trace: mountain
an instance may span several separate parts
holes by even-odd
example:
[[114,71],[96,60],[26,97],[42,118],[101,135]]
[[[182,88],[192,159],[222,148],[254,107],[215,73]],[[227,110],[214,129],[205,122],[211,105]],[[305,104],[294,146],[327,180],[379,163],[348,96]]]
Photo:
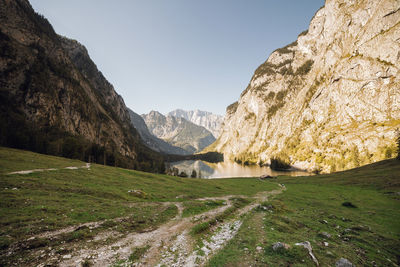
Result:
[[143,145],[138,133],[131,124],[129,113],[122,98],[116,92],[113,87],[105,78],[90,58],[85,47],[76,41],[57,35],[48,21],[34,11],[27,0],[16,0],[14,1],[1,1],[0,12],[0,145],[27,149],[43,153],[63,156],[101,163],[145,170],[161,171],[163,167],[162,156]]
[[148,114],[141,115],[143,118],[148,128],[153,135],[164,140],[170,144],[181,148],[192,154],[193,153],[199,152],[209,145],[213,143],[215,139],[211,132],[201,126],[199,126],[182,118],[178,118],[173,116],[166,116],[156,111],[152,111]]
[[189,154],[189,152],[179,147],[173,146],[161,139],[151,134],[143,118],[139,115],[128,108],[129,113],[132,124],[138,132],[145,144],[150,148],[155,151],[167,154],[185,155]]
[[211,132],[215,138],[218,138],[220,131],[221,125],[223,122],[223,116],[214,114],[210,112],[202,111],[198,110],[190,111],[186,111],[181,109],[177,109],[175,110],[170,112],[166,115],[183,118],[197,125],[202,126]]
[[241,162],[269,163],[272,158],[276,158],[301,168],[329,172],[346,169],[392,157],[395,153],[395,130],[400,127],[400,2],[392,0],[377,1],[373,0],[348,1],[342,0],[327,0],[324,6],[313,16],[308,30],[300,34],[295,42],[285,47],[275,50],[264,63],[257,68],[248,86],[242,93],[238,101],[228,106],[221,134],[216,142],[208,149],[224,153],[225,157]]

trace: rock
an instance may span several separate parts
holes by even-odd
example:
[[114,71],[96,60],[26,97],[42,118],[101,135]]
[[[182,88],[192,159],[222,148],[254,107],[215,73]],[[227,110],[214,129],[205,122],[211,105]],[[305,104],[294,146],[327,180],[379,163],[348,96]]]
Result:
[[258,246],[256,248],[257,251],[261,252],[263,249],[262,247]]
[[282,249],[287,249],[291,247],[288,244],[280,242],[277,242],[273,244],[272,247],[273,250],[276,251],[279,249],[284,248]]
[[323,242],[324,246],[327,247],[329,246],[329,243],[327,242]]
[[329,238],[327,239],[331,238],[331,234],[330,234],[326,232],[322,232],[318,235],[324,238]]
[[355,267],[355,265],[354,265],[348,260],[344,258],[340,258],[335,264],[336,267]]
[[312,251],[312,247],[310,242],[308,241],[303,242],[294,244],[297,246],[302,246],[307,249],[309,254],[316,265],[319,266],[319,263],[317,259],[313,253]]
[[72,255],[70,254],[66,254],[68,255],[64,255],[63,258],[64,259],[71,259],[72,257]]

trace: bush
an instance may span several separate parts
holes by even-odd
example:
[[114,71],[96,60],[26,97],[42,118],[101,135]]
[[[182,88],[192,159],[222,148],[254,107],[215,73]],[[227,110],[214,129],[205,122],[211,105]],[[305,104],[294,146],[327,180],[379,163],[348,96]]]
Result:
[[400,132],[398,128],[396,131],[396,137],[397,153],[397,157],[396,157],[399,161],[400,159]]
[[311,69],[314,62],[313,60],[308,60],[296,70],[296,75],[305,75],[310,72]]
[[291,168],[290,163],[288,161],[281,158],[277,156],[271,159],[271,163],[270,168],[273,170],[278,170],[276,171],[282,170],[286,170]]

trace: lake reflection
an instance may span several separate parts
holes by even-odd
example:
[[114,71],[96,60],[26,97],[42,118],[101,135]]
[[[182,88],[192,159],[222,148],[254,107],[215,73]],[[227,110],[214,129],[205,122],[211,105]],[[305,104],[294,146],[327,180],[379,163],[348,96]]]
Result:
[[172,162],[169,166],[178,168],[180,172],[183,171],[189,175],[189,177],[192,172],[192,170],[196,170],[197,174],[201,173],[201,178],[218,178],[241,177],[259,177],[262,175],[268,175],[275,176],[279,175],[300,176],[307,176],[312,174],[304,171],[275,171],[265,166],[261,167],[257,165],[246,166],[232,162],[210,163],[205,162],[198,160],[196,161],[186,161]]

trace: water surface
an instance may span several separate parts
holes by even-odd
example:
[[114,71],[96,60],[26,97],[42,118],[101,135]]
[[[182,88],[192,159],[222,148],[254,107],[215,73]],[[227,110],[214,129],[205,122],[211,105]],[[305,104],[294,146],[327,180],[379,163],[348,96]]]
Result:
[[241,177],[259,177],[262,175],[267,175],[276,176],[280,175],[299,176],[307,176],[312,174],[304,171],[275,171],[266,166],[261,167],[257,165],[246,166],[233,162],[209,163],[198,160],[194,161],[193,160],[184,161],[172,162],[169,166],[178,168],[180,172],[183,171],[190,176],[194,169],[197,173],[197,174],[201,174],[201,178],[218,178]]

